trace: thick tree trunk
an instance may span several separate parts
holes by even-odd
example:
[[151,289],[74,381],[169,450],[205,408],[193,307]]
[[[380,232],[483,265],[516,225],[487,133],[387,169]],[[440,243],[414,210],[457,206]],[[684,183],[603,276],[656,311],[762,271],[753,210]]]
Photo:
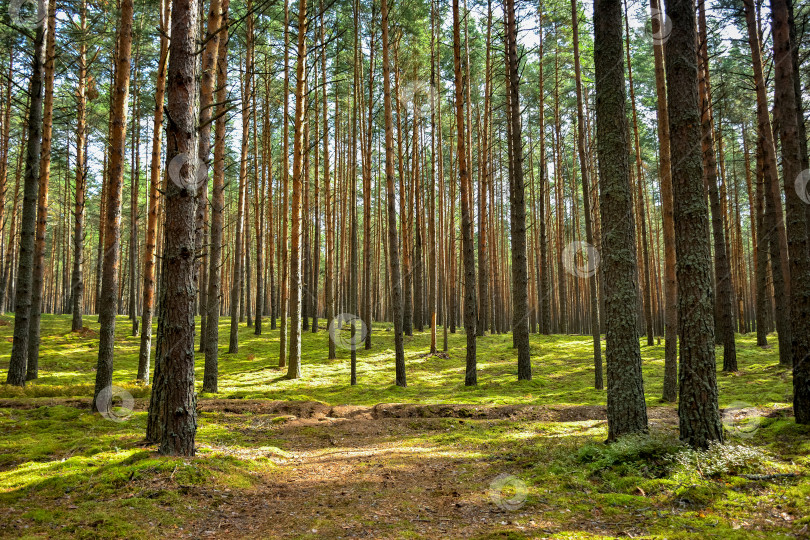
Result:
[[[20,245],[18,259],[17,279],[14,294],[15,315],[13,341],[6,384],[24,386],[26,380],[30,316],[31,312],[35,233],[39,177],[40,155],[42,140],[43,77],[46,58],[45,37],[47,30],[47,18],[48,2],[39,5],[43,12],[37,12],[41,23],[36,27],[32,65],[32,72],[29,84],[29,102],[27,120],[27,141],[26,146],[22,214],[20,226]],[[13,234],[9,239],[9,246],[13,241]]]
[[696,23],[693,2],[685,0],[671,0],[667,5],[667,17],[672,23],[672,30],[666,45],[668,111],[669,115],[676,242],[678,266],[680,366],[679,372],[680,392],[679,415],[681,440],[696,448],[706,448],[710,441],[723,441],[723,431],[719,410],[714,345],[713,298],[708,213],[703,182],[704,175],[700,144],[701,140],[698,86]]
[[167,79],[168,113],[166,158],[169,164],[179,156],[183,156],[184,164],[176,170],[170,170],[171,179],[166,188],[163,262],[164,268],[160,301],[163,313],[158,322],[158,335],[164,346],[159,348],[156,363],[163,371],[161,379],[156,375],[154,392],[163,398],[150,404],[150,414],[153,406],[162,410],[157,415],[162,421],[159,452],[165,455],[193,456],[195,452],[196,416],[195,375],[194,369],[195,333],[194,316],[198,277],[195,244],[197,193],[197,168],[194,157],[197,153],[197,129],[195,107],[198,94],[197,41],[199,8],[197,0],[172,0],[172,31]]
[[625,434],[647,431],[648,427],[641,366],[640,348],[636,320],[638,297],[638,274],[633,221],[633,200],[630,182],[630,168],[628,160],[627,121],[622,47],[621,0],[597,0],[594,11],[595,45],[597,138],[599,161],[601,209],[603,228],[602,247],[602,267],[605,274],[605,302],[607,387],[608,440],[613,441]]
[[49,1],[46,46],[46,58],[44,68],[44,83],[45,91],[43,107],[42,138],[39,173],[39,186],[37,202],[37,212],[35,246],[34,250],[31,307],[30,317],[26,380],[35,380],[38,376],[38,366],[40,339],[40,322],[43,305],[43,296],[45,265],[46,232],[48,209],[48,196],[50,180],[54,95],[55,61],[56,49],[55,51],[56,1]]
[[801,185],[803,155],[802,148],[807,142],[800,137],[797,114],[801,107],[795,92],[794,78],[800,75],[794,72],[790,23],[790,0],[771,0],[774,50],[774,114],[781,144],[782,169],[786,203],[788,248],[790,257],[790,293],[791,347],[793,371],[794,413],[798,424],[810,424],[810,257],[808,253],[808,210],[798,191],[799,186],[806,191],[806,181]]

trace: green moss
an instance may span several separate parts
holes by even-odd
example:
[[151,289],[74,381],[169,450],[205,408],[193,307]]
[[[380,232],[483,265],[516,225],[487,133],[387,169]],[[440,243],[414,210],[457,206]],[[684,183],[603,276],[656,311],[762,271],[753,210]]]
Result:
[[[381,522],[364,514],[370,504],[388,502],[411,514],[436,518],[424,509],[428,497],[462,502],[472,515],[487,517],[485,538],[599,538],[623,535],[676,538],[788,537],[810,524],[810,480],[804,474],[810,464],[810,427],[796,425],[786,412],[790,400],[791,374],[778,367],[778,350],[757,348],[753,334],[737,338],[739,374],[717,373],[722,408],[757,407],[752,432],[729,425],[728,444],[708,456],[683,449],[670,420],[658,421],[650,435],[625,438],[605,446],[606,425],[591,408],[588,415],[545,421],[522,417],[477,419],[476,407],[494,405],[605,406],[606,392],[592,389],[591,340],[582,336],[532,336],[533,381],[518,382],[510,335],[479,338],[479,386],[464,387],[464,334],[451,334],[449,358],[427,356],[429,332],[417,332],[405,341],[409,387],[393,387],[392,334],[384,324],[374,326],[373,348],[358,351],[359,385],[349,386],[348,351],[338,349],[339,360],[327,360],[327,332],[303,334],[303,378],[288,381],[277,367],[278,330],[255,336],[250,329],[240,328],[240,354],[221,354],[220,393],[203,397],[318,401],[331,405],[373,405],[378,403],[465,404],[452,418],[439,418],[441,407],[421,410],[421,416],[376,423],[379,433],[357,435],[339,422],[303,423],[292,415],[203,411],[200,415],[195,459],[165,458],[143,442],[149,388],[136,383],[138,339],[131,337],[123,318],[118,326],[114,382],[136,397],[136,410],[126,422],[111,422],[65,398],[89,398],[93,392],[97,322],[88,316],[89,333],[71,334],[69,316],[43,316],[40,378],[21,389],[0,385],[0,396],[12,407],[0,409],[0,526],[9,536],[63,538],[146,538],[186,534],[179,530],[215,509],[221,492],[247,497],[269,483],[290,481],[301,451],[321,452],[333,460],[353,444],[416,449],[376,455],[365,453],[350,457],[353,471],[364,478],[342,478],[357,496],[315,516],[308,510],[297,518],[307,525],[291,533],[292,537],[311,538],[346,534],[334,520],[371,530],[384,537],[425,538],[424,528],[408,519]],[[663,345],[641,348],[648,407],[660,407],[652,418],[673,418],[675,406],[659,402],[663,380]],[[500,474],[513,474],[526,484],[528,492],[524,506],[514,513],[498,513],[488,494],[491,481]],[[428,488],[416,479],[431,480],[434,470],[452,470],[452,485]],[[376,480],[384,471],[411,479],[407,485],[388,486]],[[0,371],[5,369],[11,342],[0,339]],[[10,337],[13,327],[0,325],[0,338]],[[758,480],[741,475],[787,475]],[[197,379],[202,380],[202,357],[198,356]],[[333,490],[335,485],[315,483],[316,489]],[[227,335],[227,319],[221,319],[221,335]]]
[[[592,340],[586,336],[531,336],[533,381],[517,382],[515,353],[509,335],[490,335],[478,340],[479,386],[464,387],[465,337],[463,333],[449,334],[448,358],[429,356],[430,331],[417,332],[405,339],[408,388],[393,386],[393,334],[385,323],[373,325],[372,349],[358,348],[358,386],[349,385],[349,350],[338,349],[338,360],[327,360],[328,334],[324,329],[315,334],[304,332],[302,347],[303,378],[296,380],[285,379],[286,371],[278,368],[279,330],[264,329],[263,335],[257,337],[251,329],[241,325],[239,354],[229,355],[221,348],[219,394],[205,394],[204,397],[261,398],[284,400],[313,400],[335,405],[346,403],[365,405],[388,402],[422,403],[604,405],[606,392],[592,389]],[[71,333],[69,316],[43,315],[39,380],[28,383],[24,389],[0,384],[0,398],[87,397],[92,394],[97,350],[98,323],[95,317],[85,317],[89,332]],[[756,335],[738,335],[737,344],[739,372],[732,374],[717,372],[722,407],[742,402],[757,406],[788,406],[791,400],[791,379],[789,371],[779,367],[775,337],[769,339],[774,348],[764,350],[756,345]],[[114,384],[123,387],[136,398],[148,398],[149,388],[136,383],[139,338],[132,337],[124,316],[117,326]],[[651,406],[661,405],[664,344],[647,347],[641,347],[647,403]],[[11,346],[9,340],[14,325],[0,326],[0,370],[4,370]],[[202,382],[203,355],[197,353],[198,386]],[[220,335],[228,335],[229,319],[221,318]],[[718,366],[722,365],[722,350],[719,346],[717,356]]]

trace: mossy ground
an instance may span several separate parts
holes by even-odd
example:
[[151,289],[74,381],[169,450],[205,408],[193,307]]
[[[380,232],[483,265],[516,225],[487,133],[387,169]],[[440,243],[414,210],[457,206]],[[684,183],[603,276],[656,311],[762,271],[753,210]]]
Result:
[[[326,360],[327,331],[304,334],[302,380],[286,381],[278,365],[278,331],[266,330],[261,337],[242,326],[238,355],[220,354],[220,394],[201,396],[234,406],[201,408],[197,458],[163,458],[142,441],[147,417],[143,407],[150,389],[136,384],[138,337],[130,337],[130,323],[119,318],[114,383],[136,396],[136,410],[125,422],[113,422],[78,406],[92,394],[97,341],[97,317],[86,317],[87,332],[71,334],[69,316],[43,316],[40,378],[21,389],[0,385],[0,537],[150,538],[159,536],[335,538],[340,537],[441,538],[591,538],[621,536],[742,538],[807,536],[810,523],[810,482],[807,477],[810,428],[795,425],[790,414],[791,373],[777,367],[777,350],[756,348],[754,336],[738,336],[739,374],[717,373],[722,408],[753,407],[753,429],[731,427],[728,446],[712,455],[690,454],[678,445],[675,407],[659,400],[663,378],[663,344],[642,348],[646,392],[652,427],[651,436],[605,447],[604,392],[592,389],[591,343],[587,336],[532,336],[533,381],[518,383],[510,335],[479,338],[479,387],[463,387],[464,335],[450,335],[449,357],[428,356],[429,332],[405,339],[409,388],[393,386],[393,341],[389,324],[374,325],[372,350],[358,350],[358,387],[349,386],[348,350],[338,349],[339,360]],[[379,403],[472,404],[482,413],[474,419],[428,411],[423,417],[383,418],[366,414],[282,415],[246,405],[256,399],[316,401],[331,405],[371,406]],[[485,412],[498,405],[532,405],[541,411],[559,409],[555,418],[520,414],[506,418]],[[12,318],[0,318],[0,371],[5,371],[11,346]],[[516,477],[499,496],[490,487],[502,473]],[[527,499],[512,510],[497,506],[498,500],[520,499],[524,484]],[[221,336],[227,336],[228,320],[221,319]],[[203,359],[198,355],[198,382]]]

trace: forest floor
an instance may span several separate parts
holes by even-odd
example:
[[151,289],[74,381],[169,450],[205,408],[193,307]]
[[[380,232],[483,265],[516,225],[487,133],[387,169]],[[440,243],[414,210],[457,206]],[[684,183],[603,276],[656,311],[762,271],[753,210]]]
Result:
[[[483,539],[639,537],[810,538],[810,429],[794,424],[790,404],[790,372],[777,367],[777,349],[759,349],[752,335],[738,336],[739,373],[717,375],[728,444],[694,453],[678,444],[676,406],[660,402],[664,345],[641,346],[651,434],[606,445],[605,392],[592,389],[591,343],[583,336],[532,336],[534,380],[518,383],[510,336],[487,336],[479,340],[479,387],[463,387],[464,334],[451,335],[448,356],[428,356],[429,333],[417,333],[406,341],[409,387],[393,387],[393,340],[385,325],[374,326],[373,349],[358,351],[359,386],[348,386],[348,351],[339,348],[337,361],[326,360],[327,332],[304,335],[303,379],[289,382],[277,366],[278,330],[258,336],[242,326],[239,354],[220,356],[220,394],[200,394],[196,458],[163,458],[144,439],[149,388],[135,384],[138,338],[129,336],[129,322],[119,318],[114,384],[134,399],[133,411],[120,410],[117,422],[89,412],[98,338],[96,317],[86,317],[87,330],[71,334],[68,316],[44,316],[40,379],[21,389],[0,385],[0,538],[474,538]],[[7,369],[13,319],[0,317],[0,371]],[[221,335],[227,335],[227,320],[221,319]]]

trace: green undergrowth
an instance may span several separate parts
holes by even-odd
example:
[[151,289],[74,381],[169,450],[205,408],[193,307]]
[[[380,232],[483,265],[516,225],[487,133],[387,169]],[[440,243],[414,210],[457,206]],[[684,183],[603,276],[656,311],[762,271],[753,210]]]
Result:
[[[623,438],[611,445],[605,444],[606,424],[599,420],[553,422],[443,418],[412,418],[390,425],[370,439],[356,440],[351,431],[341,434],[339,424],[296,427],[294,445],[274,415],[201,412],[196,458],[165,458],[143,443],[146,413],[136,413],[118,424],[85,409],[57,406],[0,410],[0,522],[12,522],[32,537],[79,538],[146,538],[195,534],[189,527],[238,495],[249,497],[263,482],[284,481],[285,474],[295,476],[296,463],[287,461],[296,445],[340,454],[342,446],[395,443],[400,448],[424,448],[424,452],[396,454],[384,459],[386,470],[421,476],[437,467],[451,469],[454,487],[446,487],[465,505],[479,506],[484,517],[493,509],[491,481],[503,474],[512,475],[526,486],[526,500],[515,509],[498,514],[494,528],[480,538],[537,538],[537,523],[544,523],[541,537],[576,538],[627,536],[679,538],[698,536],[712,538],[778,538],[798,534],[810,521],[810,482],[805,475],[810,463],[810,429],[778,417],[740,438],[728,432],[726,444],[698,452],[680,445],[674,426],[654,427],[650,434]],[[415,511],[436,503],[420,482],[386,488],[373,483],[341,488],[332,478],[317,487],[328,492],[348,489],[372,497],[375,505],[406,504],[415,497]],[[376,529],[381,536],[424,538],[407,520],[388,529]],[[327,531],[328,522],[302,509],[303,528]],[[371,457],[354,458],[355,474],[382,470]],[[363,521],[363,504],[340,509],[343,522]],[[0,534],[19,536],[18,527]],[[352,478],[338,479],[351,485]]]
[[[511,335],[488,335],[478,340],[478,386],[464,387],[465,337],[461,331],[449,335],[448,357],[430,355],[430,331],[416,332],[405,340],[408,388],[393,386],[394,372],[393,332],[390,323],[375,323],[371,337],[372,347],[368,351],[361,346],[357,353],[358,386],[349,386],[350,352],[338,347],[338,360],[327,360],[329,335],[321,318],[318,333],[304,332],[302,347],[302,378],[288,381],[285,368],[278,368],[279,332],[265,318],[263,334],[257,337],[251,328],[240,325],[239,353],[226,354],[229,319],[220,319],[219,394],[201,396],[235,399],[262,398],[281,400],[312,400],[332,404],[370,405],[393,402],[434,404],[438,403],[568,405],[605,405],[606,392],[593,389],[592,344],[590,336],[531,336],[533,379],[517,382],[516,354],[511,345]],[[0,384],[0,398],[91,397],[94,386],[98,339],[97,316],[85,316],[86,331],[79,333],[70,332],[70,316],[43,315],[39,378],[22,389]],[[718,372],[721,405],[787,406],[791,400],[791,372],[779,367],[775,336],[770,338],[772,349],[757,348],[754,334],[738,335],[737,349],[740,371],[733,374]],[[131,335],[131,323],[124,317],[118,317],[113,382],[137,397],[147,397],[150,389],[136,383],[140,337]],[[641,347],[647,405],[659,405],[662,392],[664,341],[650,347],[643,340]],[[6,370],[11,347],[13,317],[0,317],[0,373]],[[203,354],[197,353],[197,382],[202,385]],[[722,347],[717,348],[717,364],[722,367]],[[437,338],[441,350],[442,328]]]
[[[375,423],[370,431],[356,434],[342,424],[312,420],[287,427],[293,416],[252,412],[200,412],[196,458],[165,458],[144,442],[146,415],[141,406],[122,422],[113,422],[76,404],[48,398],[90,398],[93,389],[98,338],[96,316],[85,317],[86,331],[70,333],[70,317],[45,315],[43,319],[40,378],[23,389],[0,385],[0,397],[9,400],[0,411],[0,537],[47,538],[146,538],[200,534],[199,523],[240,497],[249,499],[275,481],[297,491],[295,456],[303,449],[334,453],[390,445],[421,450],[384,459],[386,470],[399,471],[411,479],[407,485],[354,484],[351,477],[323,480],[316,489],[341,493],[347,483],[381,505],[411,505],[417,515],[428,505],[458,504],[488,517],[493,509],[491,482],[501,474],[513,475],[526,486],[527,499],[514,511],[502,512],[470,537],[483,539],[648,537],[773,538],[802,536],[810,527],[809,428],[797,425],[787,411],[791,398],[790,373],[778,367],[778,350],[757,348],[754,335],[737,336],[739,373],[718,373],[721,405],[728,430],[726,444],[695,452],[678,442],[674,406],[660,403],[663,374],[663,345],[641,346],[647,404],[659,408],[651,417],[651,433],[604,444],[608,429],[604,420],[569,420],[497,419],[414,417]],[[533,380],[516,381],[516,358],[509,335],[488,335],[478,340],[479,386],[464,388],[464,334],[450,334],[449,358],[428,355],[430,334],[422,331],[405,340],[409,387],[393,387],[393,340],[389,324],[375,324],[371,350],[358,350],[358,386],[349,386],[349,351],[338,349],[338,360],[327,360],[327,332],[304,333],[302,378],[291,382],[278,367],[278,333],[266,322],[262,337],[242,326],[238,354],[220,353],[220,393],[202,398],[314,400],[334,405],[392,403],[499,405],[605,405],[605,392],[592,389],[591,339],[584,336],[532,336]],[[340,523],[363,523],[379,537],[428,538],[410,518],[384,524],[368,515],[365,500],[340,508],[339,525],[302,508],[295,538],[336,537],[343,534]],[[114,381],[144,403],[151,389],[135,382],[139,337],[130,336],[130,322],[118,318]],[[415,479],[430,480],[425,464],[451,469],[454,486],[430,492]],[[7,368],[13,319],[3,316],[0,321],[0,372]],[[382,471],[372,453],[351,459],[355,472]],[[732,412],[750,407],[747,419],[734,417]],[[228,320],[221,319],[220,336],[227,336]],[[198,354],[198,383],[202,377],[202,356]]]
[[[726,443],[713,445],[708,450],[692,450],[679,442],[675,428],[653,429],[649,434],[625,437],[610,445],[603,442],[608,432],[603,422],[528,423],[517,426],[507,421],[483,423],[469,422],[459,425],[448,422],[428,439],[462,448],[476,448],[469,458],[488,462],[493,471],[504,470],[514,475],[527,485],[527,503],[510,523],[521,526],[542,518],[567,531],[547,536],[557,538],[595,538],[621,536],[663,538],[791,538],[805,533],[810,525],[810,480],[806,476],[810,459],[810,427],[796,425],[791,419],[780,419],[762,426],[752,435],[740,438],[728,432]],[[535,538],[515,530],[479,538]]]
[[203,412],[197,438],[199,448],[197,457],[189,459],[159,456],[154,446],[143,445],[146,422],[146,413],[136,413],[122,422],[114,422],[85,410],[61,406],[30,409],[0,409],[0,506],[11,514],[20,516],[34,535],[86,538],[153,538],[158,532],[180,528],[186,520],[197,515],[198,508],[194,498],[184,497],[189,491],[202,489],[213,494],[251,488],[259,476],[275,468],[271,457],[283,451],[270,447],[251,448],[249,452],[240,452],[239,437],[222,435],[223,429],[214,416]]

